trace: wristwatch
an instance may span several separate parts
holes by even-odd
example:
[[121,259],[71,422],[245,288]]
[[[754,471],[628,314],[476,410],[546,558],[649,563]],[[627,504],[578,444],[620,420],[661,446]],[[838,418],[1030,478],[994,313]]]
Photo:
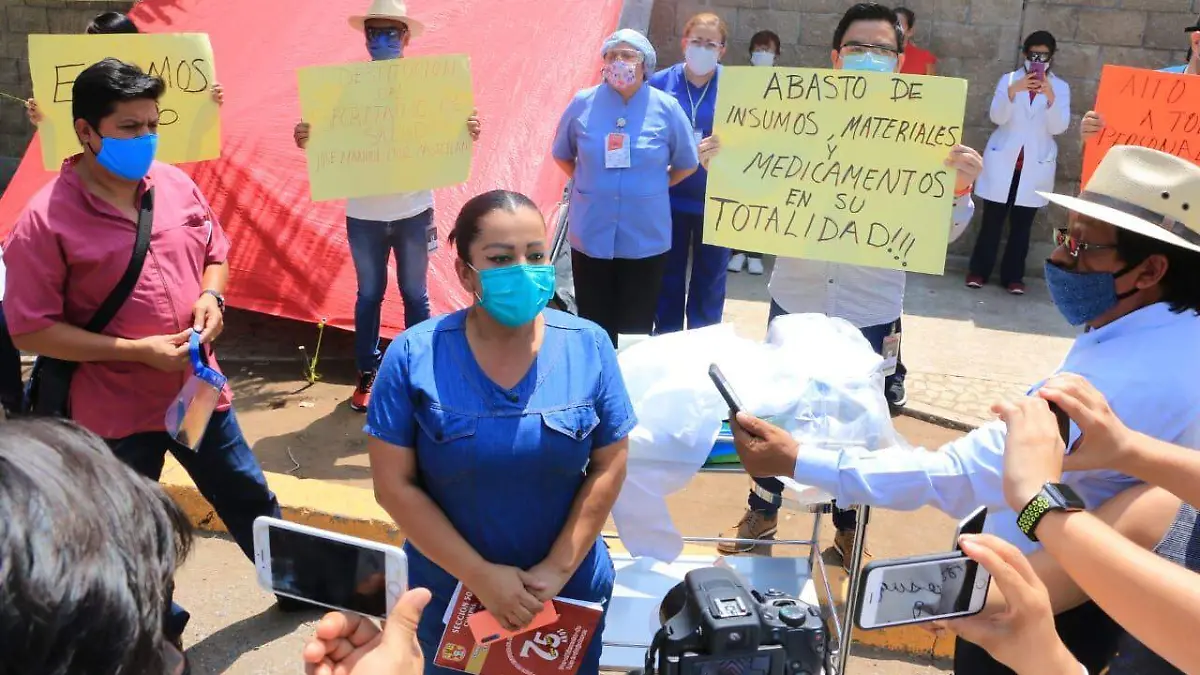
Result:
[[1036,529],[1042,518],[1050,511],[1064,511],[1071,512],[1082,511],[1086,509],[1086,504],[1071,487],[1065,484],[1047,482],[1036,496],[1022,509],[1017,518],[1017,523],[1022,532],[1032,541],[1037,542]]
[[223,315],[225,312],[225,300],[222,294],[215,290],[207,289],[202,292],[202,295],[207,294],[213,296],[217,301],[219,310]]

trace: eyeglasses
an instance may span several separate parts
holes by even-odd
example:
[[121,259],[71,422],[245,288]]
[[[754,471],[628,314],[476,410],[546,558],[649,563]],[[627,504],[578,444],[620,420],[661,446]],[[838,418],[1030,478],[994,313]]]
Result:
[[699,38],[692,38],[687,41],[688,46],[705,48],[709,50],[716,51],[724,47],[725,44]]
[[644,55],[640,52],[636,50],[624,49],[612,49],[605,54],[604,59],[606,63],[611,63],[617,60],[629,63],[641,63],[644,59]]
[[1083,242],[1072,236],[1067,228],[1059,228],[1054,230],[1053,242],[1056,246],[1064,248],[1073,258],[1077,258],[1082,254],[1090,251],[1109,250],[1114,250],[1118,247],[1113,244],[1096,244]]
[[899,53],[898,49],[889,46],[864,43],[847,43],[842,46],[841,51],[842,55],[870,54],[884,57],[893,56],[897,56]]
[[1032,62],[1047,63],[1051,60],[1051,54],[1047,52],[1028,51],[1027,55]]
[[384,39],[399,40],[408,35],[409,31],[407,27],[400,28],[392,27],[381,28],[379,27],[367,27],[365,30],[365,35],[368,40]]

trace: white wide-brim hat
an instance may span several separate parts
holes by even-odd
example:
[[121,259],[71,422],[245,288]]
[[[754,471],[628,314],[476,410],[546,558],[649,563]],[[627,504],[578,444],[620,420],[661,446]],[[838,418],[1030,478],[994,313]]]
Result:
[[365,22],[370,19],[385,19],[403,22],[408,28],[410,36],[416,37],[424,31],[424,24],[409,15],[404,0],[374,0],[366,14],[349,17],[349,24],[355,29],[361,31],[365,29]]
[[1111,147],[1078,197],[1042,192],[1037,193],[1055,203],[1075,212],[1166,243],[1195,252],[1200,252],[1200,167],[1184,159],[1153,149],[1137,146],[1124,145]]

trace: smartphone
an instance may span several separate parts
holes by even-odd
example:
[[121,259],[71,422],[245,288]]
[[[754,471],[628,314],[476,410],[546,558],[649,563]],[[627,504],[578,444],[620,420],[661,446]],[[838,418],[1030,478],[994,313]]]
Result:
[[1070,449],[1070,427],[1071,421],[1068,415],[1055,402],[1048,402],[1050,409],[1056,417],[1060,436],[1068,450]]
[[1037,62],[1030,62],[1030,73],[1033,74],[1036,79],[1041,80],[1045,80],[1046,65],[1045,63]]
[[408,586],[408,569],[406,554],[400,548],[267,517],[259,517],[254,521],[253,530],[257,575],[260,586],[273,593],[330,608],[385,619]]
[[959,541],[960,536],[965,535],[982,534],[988,510],[986,506],[981,506],[961,521],[957,526],[952,546],[952,550],[960,550]]
[[558,622],[559,616],[552,601],[546,601],[542,610],[537,614],[529,625],[519,631],[509,631],[503,628],[495,617],[486,609],[475,612],[467,618],[467,623],[478,646],[488,645],[494,642],[511,638],[517,635]]
[[745,409],[740,400],[735,394],[717,364],[713,363],[709,369],[709,375],[718,390],[728,405],[731,413],[735,414]]
[[868,630],[973,615],[981,611],[985,604],[991,580],[990,573],[959,551],[942,554],[876,561],[865,566],[860,584],[856,623],[861,629]]

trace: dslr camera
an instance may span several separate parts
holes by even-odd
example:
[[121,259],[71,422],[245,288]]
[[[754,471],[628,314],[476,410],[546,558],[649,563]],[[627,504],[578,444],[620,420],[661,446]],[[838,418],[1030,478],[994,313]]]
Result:
[[655,636],[646,657],[646,675],[673,675],[818,675],[824,669],[828,638],[826,625],[818,608],[778,591],[769,590],[765,595],[749,589],[737,573],[727,568],[709,567],[690,571],[682,583],[673,588],[664,599],[660,615],[662,626]]

